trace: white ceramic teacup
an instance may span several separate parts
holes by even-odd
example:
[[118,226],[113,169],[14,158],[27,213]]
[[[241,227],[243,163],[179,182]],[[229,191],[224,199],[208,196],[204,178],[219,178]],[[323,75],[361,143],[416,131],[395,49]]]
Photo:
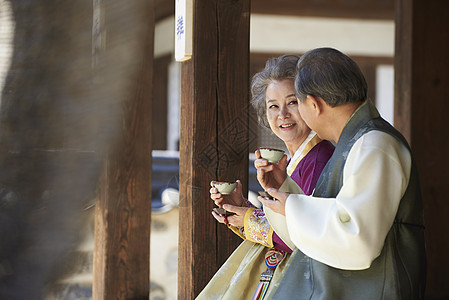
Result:
[[267,160],[268,162],[272,163],[276,163],[283,157],[284,153],[284,151],[279,149],[263,147],[262,146],[259,150],[262,158]]
[[214,182],[214,187],[217,188],[218,192],[222,194],[230,194],[235,188],[237,183],[235,182],[234,182],[215,181]]

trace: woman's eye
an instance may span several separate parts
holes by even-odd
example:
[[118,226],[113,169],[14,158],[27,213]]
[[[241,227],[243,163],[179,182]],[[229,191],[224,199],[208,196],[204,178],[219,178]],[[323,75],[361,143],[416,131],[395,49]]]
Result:
[[298,104],[298,100],[296,99],[292,100],[289,102],[290,105],[294,105]]
[[269,108],[270,109],[275,109],[279,106],[272,104],[274,105],[270,105]]

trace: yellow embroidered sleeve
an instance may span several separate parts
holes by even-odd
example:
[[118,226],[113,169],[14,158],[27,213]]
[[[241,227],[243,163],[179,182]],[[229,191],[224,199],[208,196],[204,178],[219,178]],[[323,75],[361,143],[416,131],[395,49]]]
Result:
[[273,230],[267,219],[263,210],[251,208],[247,210],[244,219],[244,230],[246,238],[251,241],[258,243],[270,248],[274,246],[272,238],[273,236]]
[[244,229],[244,227],[237,227],[230,225],[227,227],[243,239],[246,239]]
[[[232,231],[237,235],[243,239],[246,239],[244,228],[245,227],[237,227],[230,225],[228,225],[228,228]],[[246,198],[245,200],[242,204],[241,207],[249,207],[248,203],[250,203]]]

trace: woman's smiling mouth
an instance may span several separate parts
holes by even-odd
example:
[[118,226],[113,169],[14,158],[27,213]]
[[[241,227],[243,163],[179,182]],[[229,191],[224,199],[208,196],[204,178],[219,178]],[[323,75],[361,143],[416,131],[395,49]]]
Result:
[[286,124],[282,124],[281,123],[280,128],[284,129],[289,128],[295,125],[295,123],[290,123]]

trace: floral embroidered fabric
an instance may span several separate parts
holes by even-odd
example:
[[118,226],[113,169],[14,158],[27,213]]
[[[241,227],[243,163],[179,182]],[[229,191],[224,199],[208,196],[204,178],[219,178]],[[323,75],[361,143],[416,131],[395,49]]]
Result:
[[272,241],[273,234],[273,230],[268,221],[263,210],[257,209],[249,208],[245,215],[244,222],[244,228],[246,239],[263,245],[269,247],[273,247],[273,239]]
[[246,238],[245,234],[244,227],[237,227],[230,225],[228,225],[228,228],[232,230],[232,231],[243,239],[245,240]]

